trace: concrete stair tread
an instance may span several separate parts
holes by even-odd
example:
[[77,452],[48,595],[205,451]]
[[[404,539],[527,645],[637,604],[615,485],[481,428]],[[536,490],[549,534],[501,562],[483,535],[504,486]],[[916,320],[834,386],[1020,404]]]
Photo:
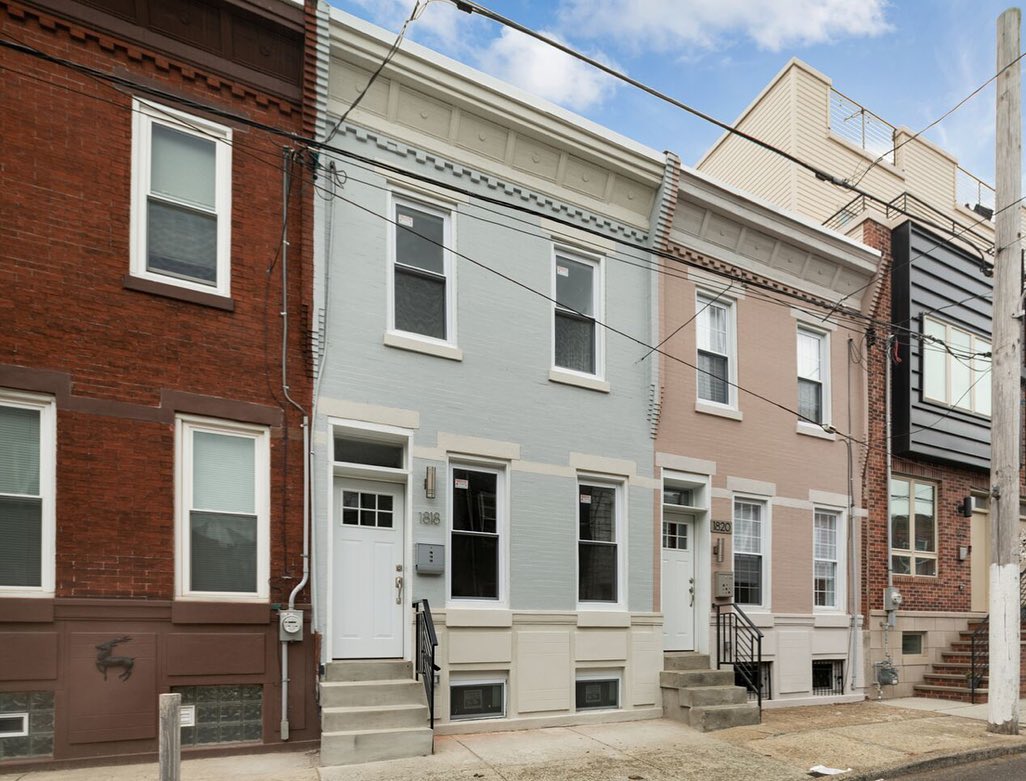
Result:
[[419,703],[400,703],[389,705],[357,705],[335,706],[323,706],[322,712],[326,711],[346,713],[361,712],[382,712],[402,710],[407,710],[426,709],[427,705]]
[[[964,686],[950,686],[923,684],[917,684],[913,687],[915,691],[929,691],[971,694],[972,690],[968,687]],[[987,694],[987,688],[978,688],[975,690],[977,694]]]
[[322,766],[350,765],[371,762],[430,755],[433,745],[433,732],[428,726],[374,729],[348,730],[322,732],[320,757]]
[[322,733],[322,737],[329,736],[345,735],[350,736],[392,734],[398,735],[407,734],[432,734],[432,730],[427,726],[421,727],[403,727],[385,728],[361,730],[341,730]]
[[378,680],[413,679],[414,675],[412,662],[403,660],[342,660],[328,663],[325,667],[324,680],[330,682],[350,682]]

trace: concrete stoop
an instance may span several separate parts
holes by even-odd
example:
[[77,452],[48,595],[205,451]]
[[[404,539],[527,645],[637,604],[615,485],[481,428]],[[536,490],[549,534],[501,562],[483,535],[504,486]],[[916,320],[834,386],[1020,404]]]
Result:
[[664,670],[660,675],[664,716],[685,723],[699,731],[706,732],[737,726],[757,724],[761,721],[758,706],[748,702],[746,689],[734,685],[733,671],[712,669],[708,655],[689,652],[669,652],[664,654]]
[[413,671],[411,662],[370,660],[333,662],[326,665],[324,677],[319,685],[322,727],[320,760],[322,766],[347,765],[428,755],[432,753],[433,732],[429,726],[429,713],[423,684],[413,678]]

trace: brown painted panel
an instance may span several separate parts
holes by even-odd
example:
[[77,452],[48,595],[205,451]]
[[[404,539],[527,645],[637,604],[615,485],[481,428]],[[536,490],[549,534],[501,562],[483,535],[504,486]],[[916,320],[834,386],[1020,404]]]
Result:
[[2,598],[0,602],[0,622],[7,623],[48,623],[53,621],[54,615],[54,599],[16,598]]
[[172,37],[211,51],[217,51],[221,44],[221,9],[193,0],[163,0],[161,3],[148,3],[150,27]]
[[[69,690],[68,741],[73,744],[155,738],[157,733],[156,683],[157,655],[156,635],[152,633],[124,632],[113,629],[107,633],[70,632],[70,655],[66,678],[74,684]],[[130,639],[111,647],[111,661],[124,658],[132,660],[130,671],[124,666],[109,666],[105,676],[98,667],[98,646],[121,637]]]
[[53,680],[57,679],[58,634],[54,632],[0,632],[0,668],[3,680],[11,681],[20,680]]
[[167,661],[166,669],[169,676],[227,675],[261,674],[265,671],[264,657],[266,633],[237,633],[172,633],[167,635],[166,643]]
[[252,624],[267,625],[271,619],[269,604],[197,602],[174,602],[172,609],[172,623],[177,624],[195,623],[200,624]]

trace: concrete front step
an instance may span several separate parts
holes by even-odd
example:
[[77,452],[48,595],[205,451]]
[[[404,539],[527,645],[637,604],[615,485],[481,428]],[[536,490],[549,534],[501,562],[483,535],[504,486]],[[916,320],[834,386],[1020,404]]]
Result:
[[373,730],[353,730],[333,732],[322,732],[321,739],[320,761],[322,766],[347,765],[427,755],[432,754],[433,732],[428,726]]
[[370,706],[420,703],[424,701],[423,685],[415,680],[393,680],[333,682],[320,682],[320,702],[323,707],[337,707]]
[[689,688],[683,688],[679,690],[679,706],[694,709],[703,707],[726,705],[747,704],[747,693],[744,688],[732,685],[725,686],[704,686]]
[[716,686],[732,686],[734,682],[734,673],[730,670],[716,670],[706,669],[704,670],[679,670],[661,671],[660,676],[660,687],[682,688]]
[[[969,702],[972,696],[972,690],[966,686],[950,686],[927,684],[916,684],[913,688],[916,694],[920,696]],[[976,688],[977,702],[985,702],[988,692],[986,688]]]
[[377,706],[323,707],[321,717],[323,732],[339,732],[353,730],[370,730],[406,727],[421,727],[429,723],[429,711],[427,705],[418,703]]
[[664,652],[664,670],[669,671],[700,670],[706,671],[711,668],[710,657],[708,654],[702,654],[695,652]]
[[728,704],[693,707],[689,709],[689,720],[690,726],[703,732],[713,731],[738,726],[760,724],[760,713],[757,705],[745,703],[746,704]]
[[405,679],[414,679],[412,662],[400,660],[347,660],[330,662],[325,667],[324,680],[331,682],[358,681],[371,681]]

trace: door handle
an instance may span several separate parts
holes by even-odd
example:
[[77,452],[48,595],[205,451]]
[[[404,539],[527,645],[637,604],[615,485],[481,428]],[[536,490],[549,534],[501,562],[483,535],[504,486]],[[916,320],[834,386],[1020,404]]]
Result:
[[403,585],[404,581],[403,576],[399,575],[395,577],[396,599],[396,604],[402,605],[402,593]]
[[690,602],[690,606],[693,607],[695,602],[695,582],[694,577],[689,578],[690,585],[689,590]]

